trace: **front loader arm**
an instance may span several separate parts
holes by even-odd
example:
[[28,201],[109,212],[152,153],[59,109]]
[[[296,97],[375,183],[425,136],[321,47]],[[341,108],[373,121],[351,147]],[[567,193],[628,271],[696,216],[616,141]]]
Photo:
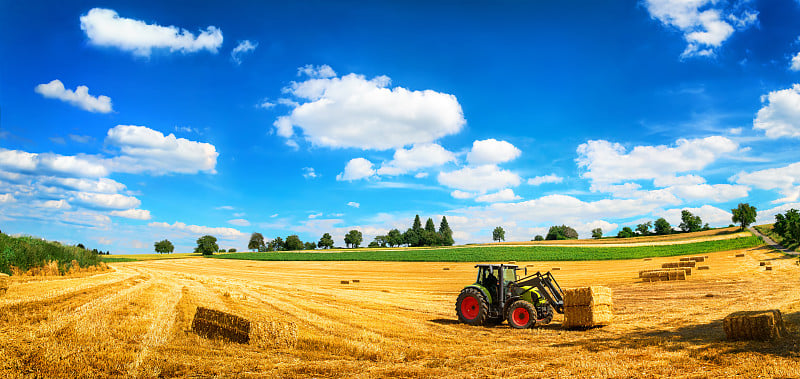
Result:
[[524,287],[537,288],[542,296],[544,296],[552,306],[555,311],[563,314],[564,310],[563,291],[550,272],[543,274],[537,271],[537,273],[513,282],[516,287]]

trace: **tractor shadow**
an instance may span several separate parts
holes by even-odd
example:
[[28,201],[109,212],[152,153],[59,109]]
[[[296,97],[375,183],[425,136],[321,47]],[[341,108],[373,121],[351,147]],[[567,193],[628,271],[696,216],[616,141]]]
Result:
[[441,325],[456,325],[461,323],[456,319],[443,319],[439,318],[441,319],[437,319],[427,320],[430,322]]

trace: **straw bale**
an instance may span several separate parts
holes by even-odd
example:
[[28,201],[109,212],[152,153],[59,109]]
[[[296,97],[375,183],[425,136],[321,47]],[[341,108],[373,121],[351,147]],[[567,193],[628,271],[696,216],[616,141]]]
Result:
[[341,283],[339,284],[349,284],[349,281],[345,280],[343,280],[339,282]]
[[442,269],[446,271],[450,270],[450,268],[446,267]]
[[711,268],[708,266],[701,266],[697,267],[697,270],[708,270]]
[[258,320],[252,324],[250,344],[265,348],[292,348],[296,346],[298,338],[297,335],[297,327],[295,323],[291,322],[282,322],[270,320]]
[[738,253],[740,254],[736,254],[735,257],[745,257],[745,254],[743,253]]
[[771,266],[765,266],[765,270],[770,271],[774,270],[773,269],[773,267]]
[[690,267],[695,267],[697,262],[693,261],[681,261],[679,262],[672,262],[664,263],[662,264],[662,268],[671,268]]
[[223,312],[203,307],[198,307],[192,322],[192,331],[201,336],[207,338],[219,338],[227,341],[239,343],[248,343],[250,340],[250,332],[251,326],[248,320],[238,316]]
[[762,261],[758,263],[760,264],[758,265],[762,266],[765,266],[767,262]]
[[683,261],[687,261],[704,262],[706,258],[704,257],[706,256],[695,256],[693,257],[683,257],[678,260]]
[[352,283],[360,283],[360,280],[358,279],[354,279],[353,278]]
[[675,271],[681,271],[685,272],[685,275],[691,275],[692,269],[693,268],[685,267],[680,267],[678,268],[669,268],[655,269],[643,270],[639,271],[639,277],[642,278],[648,273],[654,272]]
[[560,269],[559,267],[555,267],[550,270],[552,271],[559,271]]
[[603,305],[585,306],[572,306],[564,308],[564,321],[562,325],[565,328],[584,328],[608,325],[612,322],[613,316],[612,305]]
[[610,288],[601,286],[592,286],[590,287],[586,287],[566,289],[564,291],[564,305],[567,307],[585,306],[606,305],[613,305],[613,293]]
[[682,270],[655,270],[653,271],[641,273],[641,277],[643,278],[645,282],[663,281],[676,280],[686,280],[686,272]]
[[646,261],[650,261],[653,259],[651,258],[645,258],[642,260]]
[[769,310],[767,311],[750,311],[736,312],[726,316],[723,320],[723,328],[728,339],[731,340],[769,340],[779,338],[787,333],[779,310]]

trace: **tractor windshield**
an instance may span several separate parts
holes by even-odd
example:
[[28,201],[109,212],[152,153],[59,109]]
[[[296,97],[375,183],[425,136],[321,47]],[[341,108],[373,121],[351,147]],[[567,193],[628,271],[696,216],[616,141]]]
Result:
[[505,268],[504,270],[503,277],[504,281],[506,284],[510,282],[515,281],[517,280],[516,273],[516,269],[512,268]]

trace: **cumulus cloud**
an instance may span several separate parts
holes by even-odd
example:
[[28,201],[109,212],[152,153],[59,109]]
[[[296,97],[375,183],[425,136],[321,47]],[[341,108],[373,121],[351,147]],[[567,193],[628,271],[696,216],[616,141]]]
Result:
[[190,225],[180,222],[176,222],[172,224],[164,222],[150,222],[148,226],[187,232],[196,235],[211,235],[217,237],[230,238],[243,236],[244,234],[236,229],[224,227],[211,227],[194,225]]
[[785,197],[772,202],[776,203],[796,202],[800,197],[800,162],[796,162],[782,167],[772,168],[750,172],[741,172],[730,179],[740,184],[750,185],[757,188],[768,190],[778,190]]
[[58,209],[63,210],[67,210],[72,208],[70,204],[66,201],[66,200],[63,199],[59,200],[51,200],[45,201],[38,203],[39,206],[43,208]]
[[75,177],[100,177],[107,176],[110,172],[105,166],[101,160],[90,156],[67,156],[49,153],[32,153],[16,150],[9,150],[0,148],[0,169],[12,172],[53,175]]
[[790,66],[790,70],[795,71],[800,71],[800,53],[798,53],[792,58]]
[[81,178],[64,178],[52,177],[43,179],[43,183],[56,185],[64,188],[76,190],[84,192],[111,193],[116,193],[125,190],[126,186],[123,184],[108,178],[91,179]]
[[655,216],[663,217],[676,229],[681,222],[681,214],[682,210],[687,210],[696,216],[700,216],[703,223],[707,223],[713,226],[723,226],[731,224],[732,213],[710,205],[705,205],[698,208],[680,208],[672,209],[661,212],[657,212]]
[[430,90],[414,91],[401,87],[389,88],[391,80],[384,75],[367,80],[363,75],[351,74],[336,78],[332,70],[300,68],[300,72],[312,77],[304,81],[293,83],[283,90],[299,100],[288,115],[279,117],[273,124],[277,135],[288,139],[293,137],[295,127],[301,129],[303,137],[314,145],[335,148],[354,148],[379,150],[396,149],[409,145],[431,143],[439,138],[460,132],[466,122],[460,105],[455,96]]
[[464,191],[469,191],[483,193],[489,191],[502,189],[519,185],[522,179],[516,174],[510,171],[501,169],[495,165],[483,165],[475,167],[465,167],[458,170],[447,172],[440,172],[437,178],[439,183],[448,187]]
[[372,168],[373,164],[369,161],[363,158],[356,158],[349,161],[346,165],[343,173],[340,173],[336,178],[337,181],[350,181],[362,179],[370,177],[376,174],[376,171]]
[[454,198],[459,199],[468,199],[476,196],[474,195],[476,194],[458,190],[455,190],[451,192],[451,196]]
[[315,169],[311,167],[304,167],[303,170],[303,177],[307,179],[313,179],[318,177],[318,174],[316,174]]
[[47,98],[53,98],[58,99],[90,112],[101,113],[107,113],[112,112],[112,105],[110,97],[102,95],[95,97],[88,93],[89,90],[87,86],[80,85],[74,90],[66,89],[62,82],[56,79],[46,84],[40,84],[35,87],[35,92],[40,94]]
[[78,192],[74,194],[73,201],[81,203],[86,206],[91,208],[114,209],[118,209],[118,210],[135,208],[141,204],[140,200],[134,197],[120,194],[108,194],[96,193]]
[[328,65],[323,64],[323,65],[316,66],[309,64],[306,65],[297,69],[297,76],[307,76],[313,78],[329,78],[337,76],[336,72]]
[[490,203],[499,202],[505,202],[518,200],[522,198],[516,195],[515,195],[512,189],[508,188],[502,190],[495,193],[478,196],[474,201],[481,202],[492,202]]
[[644,4],[652,18],[656,19],[666,26],[673,27],[682,33],[687,45],[681,57],[706,56],[713,56],[718,48],[737,30],[742,30],[756,23],[758,14],[757,12],[737,6],[732,9],[724,9],[725,3],[714,0],[645,0]]
[[410,149],[399,148],[395,152],[392,160],[388,162],[384,162],[377,171],[377,174],[382,175],[396,176],[415,171],[422,168],[439,166],[456,160],[455,154],[445,149],[441,146],[437,144],[424,144],[420,145],[415,145]]
[[147,220],[151,219],[151,215],[149,210],[137,209],[129,209],[121,211],[112,211],[110,214],[114,216],[126,218],[130,219],[143,220]]
[[143,21],[121,17],[112,9],[92,8],[87,14],[80,17],[81,28],[85,33],[91,45],[106,47],[113,47],[130,52],[138,56],[149,57],[154,49],[167,49],[171,52],[191,53],[203,50],[204,49],[216,54],[223,41],[222,31],[213,26],[208,26],[205,31],[201,31],[197,36],[187,30],[173,26],[162,26],[155,24],[149,24]]
[[158,175],[170,173],[196,173],[202,171],[214,174],[218,155],[214,145],[175,137],[174,133],[166,136],[160,132],[143,126],[127,125],[118,125],[107,132],[106,143],[119,148],[121,155],[112,159],[113,171],[132,173],[147,172]]
[[239,218],[241,219],[236,219],[228,220],[228,224],[229,223],[233,225],[240,226],[244,227],[252,225],[251,224],[248,220]]
[[248,40],[244,40],[239,42],[237,46],[231,51],[231,59],[238,65],[240,65],[242,61],[242,57],[246,54],[251,52],[255,50],[258,45],[258,42],[252,42]]
[[353,201],[347,203],[347,205],[351,207],[358,208],[360,207],[360,203],[356,202],[351,202]]
[[557,175],[553,174],[548,174],[550,175],[539,176],[527,179],[527,184],[536,186],[548,183],[559,183],[563,182],[563,178]]
[[12,194],[7,193],[5,194],[0,194],[0,203],[11,203],[16,201],[16,200]]
[[771,138],[790,137],[800,137],[800,84],[794,84],[792,88],[770,92],[767,96],[762,96],[762,103],[767,103],[758,112],[753,124],[755,129],[764,131],[767,137]]
[[515,159],[521,155],[521,150],[510,143],[506,141],[499,141],[495,139],[488,139],[486,140],[478,140],[474,141],[471,151],[467,155],[467,160],[470,164],[474,165],[497,164],[507,162]]

